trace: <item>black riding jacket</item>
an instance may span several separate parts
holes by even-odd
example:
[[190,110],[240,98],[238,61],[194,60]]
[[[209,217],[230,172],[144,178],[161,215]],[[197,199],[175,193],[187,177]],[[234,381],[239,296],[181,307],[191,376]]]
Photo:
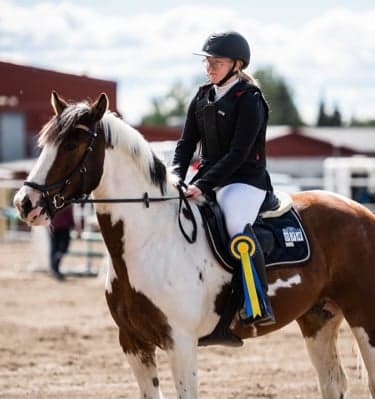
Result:
[[199,141],[201,143],[200,160],[200,167],[192,182],[204,192],[219,187],[238,182],[252,185],[264,190],[273,191],[269,175],[266,170],[265,147],[265,138],[268,115],[268,106],[259,88],[241,79],[221,98],[215,102],[210,99],[214,97],[214,89],[212,84],[207,85],[200,88],[190,104],[183,132],[175,151],[173,162],[177,175],[184,181],[191,160]]

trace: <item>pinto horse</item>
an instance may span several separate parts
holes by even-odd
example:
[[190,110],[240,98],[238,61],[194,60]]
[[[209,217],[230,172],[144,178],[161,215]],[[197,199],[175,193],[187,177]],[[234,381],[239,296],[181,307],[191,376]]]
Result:
[[[98,221],[111,259],[106,280],[106,297],[111,314],[119,329],[119,341],[138,382],[141,398],[162,398],[157,372],[155,349],[159,347],[168,353],[178,397],[182,399],[197,398],[197,353],[198,339],[210,333],[217,323],[230,285],[231,275],[217,263],[205,238],[199,212],[192,206],[198,224],[197,241],[192,245],[183,238],[177,222],[179,208],[175,177],[155,155],[141,134],[107,110],[108,98],[102,93],[95,102],[68,103],[54,92],[50,99],[56,115],[40,130],[39,141],[42,151],[24,186],[15,194],[14,203],[23,219],[32,226],[49,224],[52,216],[72,200],[92,193],[94,199],[130,198],[136,203],[102,202],[95,204]],[[310,357],[318,375],[322,397],[328,399],[344,398],[347,387],[347,379],[337,352],[336,340],[340,323],[345,317],[358,343],[368,372],[371,395],[375,398],[375,253],[375,216],[361,204],[322,190],[293,194],[294,206],[302,220],[310,240],[311,258],[303,266],[293,265],[268,271],[269,293],[277,323],[271,326],[242,325],[236,318],[231,325],[232,332],[244,339],[268,333],[296,320],[304,336]],[[151,198],[163,198],[172,200],[137,203],[146,191]]]

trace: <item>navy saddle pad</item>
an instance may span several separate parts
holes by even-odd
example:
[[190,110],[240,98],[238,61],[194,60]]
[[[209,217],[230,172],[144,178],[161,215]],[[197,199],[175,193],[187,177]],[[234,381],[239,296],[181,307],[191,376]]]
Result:
[[[253,227],[264,254],[267,267],[271,267],[293,265],[307,261],[310,256],[310,247],[307,236],[304,230],[300,219],[295,210],[292,208],[281,216],[262,218],[259,215]],[[217,203],[213,201],[209,201],[199,206],[203,221],[204,226],[209,244],[216,258],[219,262],[227,271],[232,272],[240,266],[240,261],[233,258],[229,251],[229,237],[226,229],[224,217]]]

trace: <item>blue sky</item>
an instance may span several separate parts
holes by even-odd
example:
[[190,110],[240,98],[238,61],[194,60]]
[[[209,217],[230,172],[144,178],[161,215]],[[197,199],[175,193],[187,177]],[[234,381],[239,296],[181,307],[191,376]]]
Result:
[[164,94],[173,82],[181,80],[190,86],[197,75],[204,77],[201,64],[191,53],[199,47],[210,32],[231,29],[238,30],[248,38],[252,51],[251,71],[260,67],[271,66],[286,79],[293,88],[296,102],[305,120],[311,124],[315,120],[319,98],[324,95],[330,108],[337,103],[347,120],[352,116],[374,118],[375,94],[375,1],[323,0],[304,2],[291,0],[279,1],[222,1],[218,0],[160,1],[73,0],[67,1],[0,0],[0,59],[20,63],[115,80],[119,83],[118,99],[119,109],[131,123],[136,123],[142,114],[148,110],[151,97]]

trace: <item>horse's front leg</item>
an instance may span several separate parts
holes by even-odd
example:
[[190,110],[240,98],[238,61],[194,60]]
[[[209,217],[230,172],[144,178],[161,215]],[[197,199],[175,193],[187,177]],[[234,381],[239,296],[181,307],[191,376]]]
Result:
[[125,341],[120,331],[120,342],[125,354],[126,354],[129,364],[137,380],[140,391],[140,399],[164,399],[160,389],[156,365],[155,348],[145,348],[145,350],[130,351],[124,344]]
[[197,339],[185,332],[174,329],[173,332],[173,348],[168,351],[169,359],[174,379],[175,384],[179,399],[198,399],[197,382]]

